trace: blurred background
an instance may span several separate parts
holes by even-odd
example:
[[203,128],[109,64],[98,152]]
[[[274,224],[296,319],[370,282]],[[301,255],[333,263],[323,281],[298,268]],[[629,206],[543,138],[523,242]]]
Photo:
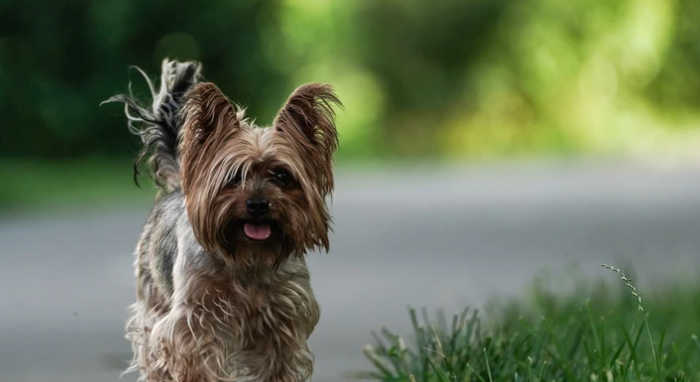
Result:
[[125,0],[0,0],[0,367],[1,381],[116,381],[129,356],[129,345],[122,338],[125,307],[133,300],[131,254],[155,191],[147,181],[141,190],[132,184],[131,162],[140,143],[128,133],[121,107],[99,103],[133,85],[133,93],[147,99],[147,88],[132,64],[157,78],[163,57],[201,60],[205,75],[261,124],[268,124],[294,86],[310,81],[333,83],[346,110],[339,113],[338,187],[332,203],[336,226],[330,255],[311,255],[310,265],[324,317],[311,342],[317,354],[318,380],[339,380],[341,374],[364,366],[361,347],[370,340],[369,331],[393,322],[404,323],[406,305],[459,309],[467,304],[480,304],[493,293],[520,293],[539,270],[579,264],[585,273],[600,261],[629,263],[646,279],[662,279],[698,268],[700,249],[700,3],[692,0],[382,0],[329,1],[317,0],[222,1]]

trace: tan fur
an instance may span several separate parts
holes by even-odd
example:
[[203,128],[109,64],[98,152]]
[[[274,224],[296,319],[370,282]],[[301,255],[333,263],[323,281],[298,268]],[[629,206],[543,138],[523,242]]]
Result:
[[[137,355],[136,366],[142,370],[145,381],[220,381],[245,377],[255,381],[303,381],[309,378],[313,369],[312,356],[305,342],[319,320],[319,307],[311,291],[308,272],[303,258],[292,258],[276,270],[269,269],[246,270],[247,275],[233,274],[202,277],[200,269],[193,269],[197,265],[179,264],[183,272],[176,273],[176,292],[172,306],[166,312],[139,302],[135,306],[135,317],[138,322],[132,322],[132,337]],[[251,282],[249,272],[254,272],[257,279]]]
[[[312,292],[304,255],[307,251],[322,248],[328,251],[330,218],[325,199],[333,190],[332,156],[337,147],[337,138],[331,106],[340,103],[327,85],[304,85],[293,93],[270,128],[255,127],[212,83],[199,83],[187,93],[179,142],[179,175],[182,193],[160,202],[146,226],[136,251],[137,302],[132,306],[133,315],[128,324],[128,334],[135,352],[132,370],[140,370],[142,380],[149,382],[209,382],[233,380],[267,382],[299,382],[307,380],[313,372],[313,357],[307,346],[307,340],[319,320],[319,307]],[[273,236],[263,242],[253,242],[243,235],[242,223],[247,217],[245,201],[253,197],[263,197],[270,201],[269,218],[275,223]],[[269,175],[282,167],[293,176],[294,182],[283,187],[274,183]],[[238,183],[229,182],[239,176]]]

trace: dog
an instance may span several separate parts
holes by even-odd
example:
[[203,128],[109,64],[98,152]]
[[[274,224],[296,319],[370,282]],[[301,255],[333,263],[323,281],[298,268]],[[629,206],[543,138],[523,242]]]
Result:
[[289,97],[269,127],[261,127],[245,117],[245,110],[231,102],[213,82],[204,82],[200,63],[164,60],[158,90],[140,68],[152,94],[152,106],[143,106],[131,93],[117,95],[104,102],[123,102],[130,131],[140,137],[143,145],[133,167],[136,180],[144,163],[159,191],[135,250],[136,301],[131,307],[132,314],[127,324],[127,335],[135,354],[129,371],[139,371],[141,382],[216,382],[220,381],[299,382],[311,378],[314,360],[306,342],[320,318],[319,306],[312,291],[304,254],[314,250],[329,250],[330,213],[326,202],[334,187],[333,157],[338,145],[334,109],[343,107],[330,85],[314,83],[299,86]]

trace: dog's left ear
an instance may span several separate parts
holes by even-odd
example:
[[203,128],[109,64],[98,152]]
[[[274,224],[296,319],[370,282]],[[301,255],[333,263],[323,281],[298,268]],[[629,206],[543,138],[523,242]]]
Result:
[[321,158],[316,158],[330,164],[333,154],[336,150],[338,145],[338,136],[335,124],[335,117],[334,106],[342,107],[341,102],[334,93],[331,85],[312,83],[300,86],[292,93],[276,117],[274,124],[275,129],[303,148],[308,153]]

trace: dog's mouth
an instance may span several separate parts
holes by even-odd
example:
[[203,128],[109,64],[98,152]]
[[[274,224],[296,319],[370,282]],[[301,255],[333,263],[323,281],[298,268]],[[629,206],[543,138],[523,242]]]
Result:
[[273,219],[266,219],[246,218],[231,221],[227,226],[223,234],[225,238],[225,246],[233,252],[237,251],[239,246],[245,243],[264,245],[278,240],[283,237],[283,232],[279,223]]
[[262,241],[268,239],[272,234],[272,227],[271,223],[267,222],[245,222],[243,226],[243,230],[246,236],[250,239],[258,241]]

